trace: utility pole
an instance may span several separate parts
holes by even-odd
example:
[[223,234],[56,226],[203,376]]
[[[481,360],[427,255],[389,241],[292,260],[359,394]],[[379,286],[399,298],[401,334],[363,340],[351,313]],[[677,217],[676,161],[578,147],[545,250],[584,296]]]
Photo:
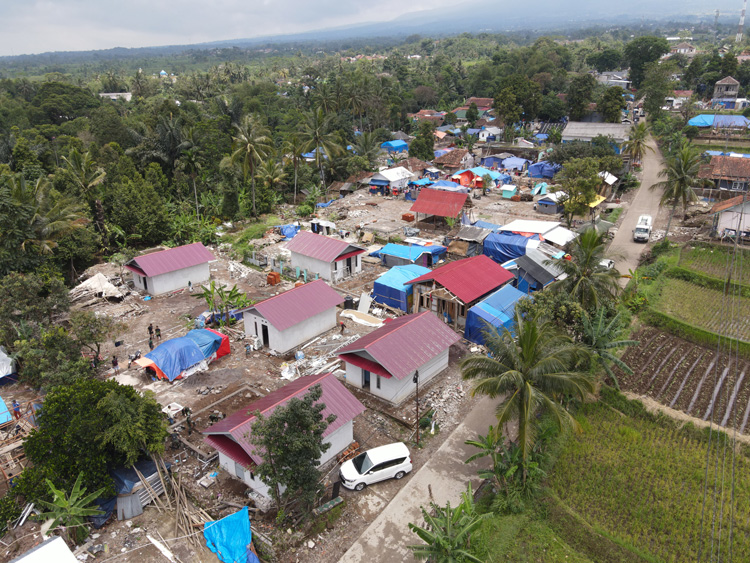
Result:
[[416,413],[416,443],[419,447],[420,433],[419,404],[419,375],[418,370],[416,370],[413,377],[413,381],[416,385],[415,407]]
[[739,24],[738,32],[735,39],[735,43],[738,45],[741,44],[743,38],[744,24],[745,16],[747,5],[747,0],[744,0],[741,14]]

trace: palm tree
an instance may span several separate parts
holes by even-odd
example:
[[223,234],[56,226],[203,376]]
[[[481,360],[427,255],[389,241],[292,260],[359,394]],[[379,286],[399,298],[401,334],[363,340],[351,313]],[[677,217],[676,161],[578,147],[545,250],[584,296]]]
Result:
[[200,218],[197,189],[196,179],[202,167],[199,155],[197,149],[193,147],[182,154],[178,161],[180,167],[188,174],[191,179],[194,190],[196,217]]
[[272,142],[270,130],[261,122],[259,116],[252,114],[248,114],[240,125],[234,125],[238,132],[233,138],[233,151],[230,158],[233,164],[240,163],[245,184],[249,176],[251,180],[252,192],[252,215],[257,217],[255,183],[255,177],[256,167],[272,149]]
[[409,528],[423,540],[425,544],[409,546],[415,559],[429,561],[433,563],[481,563],[481,560],[472,554],[469,549],[471,536],[491,514],[478,514],[474,505],[472,488],[470,484],[468,490],[462,494],[462,501],[456,508],[452,508],[448,502],[445,508],[431,502],[431,513],[421,507],[422,514],[425,524],[424,528],[409,522]]
[[648,131],[645,122],[632,125],[629,134],[629,140],[624,143],[624,152],[630,156],[635,163],[640,163],[647,151],[652,151],[655,149],[647,144]]
[[104,181],[106,177],[106,172],[94,162],[90,152],[81,153],[75,148],[70,151],[68,158],[62,157],[68,171],[82,194],[93,208],[93,213],[97,230],[103,238],[103,245],[108,246],[104,221],[104,210],[99,195],[99,187]]
[[285,184],[286,175],[282,165],[273,159],[267,159],[259,169],[259,176],[266,187],[274,193],[278,194],[281,186]]
[[370,132],[364,132],[356,138],[353,148],[356,155],[366,159],[371,167],[373,167],[380,153],[380,147],[374,134]]
[[582,317],[583,325],[582,341],[590,348],[595,360],[605,371],[614,383],[615,387],[619,390],[619,383],[609,364],[613,363],[628,375],[633,375],[632,371],[626,363],[612,353],[613,349],[636,345],[640,342],[633,340],[618,340],[621,331],[620,318],[622,313],[617,313],[608,323],[605,318],[605,309],[601,308],[597,311],[592,320],[585,311]]
[[570,259],[557,260],[553,263],[560,268],[567,276],[555,284],[556,289],[568,293],[578,300],[585,310],[591,310],[598,307],[607,299],[614,297],[619,290],[618,280],[619,274],[616,269],[607,267],[601,263],[605,260],[605,246],[602,241],[602,236],[593,228],[588,228],[571,243],[569,250]]
[[665,237],[669,235],[669,230],[678,204],[682,203],[684,213],[689,203],[695,202],[698,198],[693,188],[705,186],[710,181],[698,177],[701,163],[701,155],[696,149],[686,143],[671,156],[667,158],[666,167],[659,172],[659,176],[667,179],[654,185],[649,189],[664,189],[659,205],[671,204],[671,210]]
[[552,415],[558,427],[571,426],[577,428],[577,423],[559,401],[568,396],[574,396],[582,400],[594,389],[594,384],[588,373],[577,369],[590,354],[585,346],[573,342],[570,337],[560,332],[550,322],[531,318],[525,320],[517,310],[514,317],[516,337],[505,327],[501,333],[496,328],[488,326],[486,332],[486,345],[491,355],[479,355],[468,357],[461,362],[461,371],[464,379],[476,381],[472,395],[481,394],[492,398],[503,397],[496,409],[496,416],[501,426],[516,418],[518,425],[518,440],[523,466],[523,481],[526,481],[529,457],[536,439],[537,412],[542,408]]
[[310,151],[315,151],[315,159],[320,175],[322,189],[325,190],[325,174],[323,164],[326,158],[331,159],[341,153],[342,150],[336,134],[328,132],[333,115],[326,116],[323,109],[319,108],[308,113],[305,121],[303,127],[301,139],[305,144],[305,150]]
[[302,155],[305,151],[305,144],[298,135],[294,134],[285,141],[281,152],[285,153],[284,159],[292,163],[294,174],[294,203],[297,204],[297,188],[298,168],[300,163],[303,159]]

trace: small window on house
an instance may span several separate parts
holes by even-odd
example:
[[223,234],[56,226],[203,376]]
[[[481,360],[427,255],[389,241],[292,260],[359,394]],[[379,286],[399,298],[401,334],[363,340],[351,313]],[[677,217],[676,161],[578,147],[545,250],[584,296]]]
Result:
[[338,266],[338,262],[334,262],[334,271],[336,271]]
[[379,375],[377,375],[376,380],[376,388],[379,389],[381,388],[381,376]]

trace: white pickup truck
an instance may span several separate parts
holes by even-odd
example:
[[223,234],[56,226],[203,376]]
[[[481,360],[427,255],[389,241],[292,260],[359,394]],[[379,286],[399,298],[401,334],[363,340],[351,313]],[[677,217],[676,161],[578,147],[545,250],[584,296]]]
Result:
[[640,215],[637,224],[633,232],[633,240],[636,242],[649,242],[653,223],[651,215]]

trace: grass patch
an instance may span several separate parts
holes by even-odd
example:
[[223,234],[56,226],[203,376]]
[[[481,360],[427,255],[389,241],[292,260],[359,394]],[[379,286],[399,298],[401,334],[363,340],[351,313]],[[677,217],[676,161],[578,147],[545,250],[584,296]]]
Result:
[[[603,402],[585,405],[577,412],[588,420],[587,431],[571,437],[561,449],[547,483],[551,491],[547,504],[548,520],[554,531],[579,553],[583,553],[595,561],[697,561],[706,463],[706,440],[693,429],[682,429],[655,416],[624,416]],[[734,560],[750,561],[750,528],[744,507],[750,504],[750,483],[745,477],[750,469],[750,460],[742,453],[736,456],[735,481],[735,518],[731,549]],[[708,474],[709,483],[721,478],[721,464],[715,476],[714,465],[710,464]],[[724,523],[728,526],[730,508],[728,497],[723,505]],[[729,551],[728,533],[721,537],[723,554]],[[714,435],[712,447],[719,445],[721,455],[725,435],[719,439]],[[624,411],[633,410],[631,402],[620,399]],[[604,543],[608,546],[605,551],[597,552]],[[709,511],[714,509],[709,499]]]
[[726,279],[726,273],[729,267],[733,272],[733,278],[741,284],[750,285],[750,251],[739,248],[740,255],[733,261],[734,248],[722,245],[690,243],[681,248],[679,266],[700,273],[722,280]]
[[619,218],[622,214],[624,210],[624,208],[620,207],[621,208],[616,208],[612,210],[606,218],[605,220],[614,223],[616,223]]
[[227,235],[222,238],[222,242],[226,242],[231,244],[236,257],[242,259],[245,255],[253,250],[253,240],[262,238],[267,231],[277,225],[281,224],[281,220],[276,215],[266,215],[261,217],[258,221],[247,224],[244,228],[233,233]]

